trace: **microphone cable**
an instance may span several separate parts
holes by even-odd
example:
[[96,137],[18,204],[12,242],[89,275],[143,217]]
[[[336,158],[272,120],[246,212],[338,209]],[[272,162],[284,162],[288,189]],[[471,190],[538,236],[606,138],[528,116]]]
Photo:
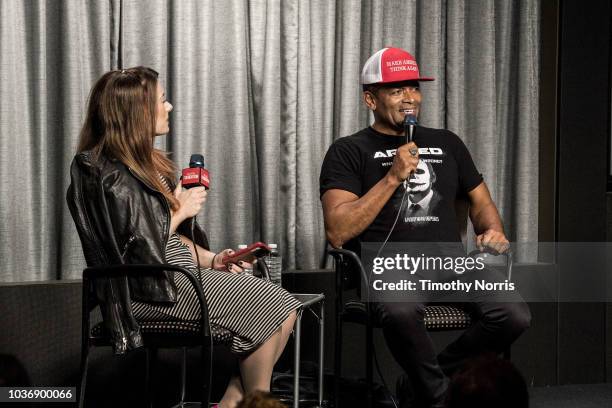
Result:
[[[403,208],[404,203],[408,194],[408,189],[406,184],[406,180],[401,184],[404,186],[404,190],[396,216],[392,225],[386,237],[377,252],[373,260],[377,258],[383,250],[391,236],[396,226]],[[414,127],[417,123],[415,115],[406,115],[403,123],[405,131],[406,143],[412,142]],[[373,346],[373,355],[376,368],[378,374],[388,395],[391,397],[391,400],[395,408],[399,408],[393,394],[392,394],[384,377],[377,358],[376,350]],[[371,273],[367,275],[366,296],[366,301],[369,306],[370,303],[370,289],[371,281],[370,283]],[[372,264],[370,264],[367,269],[371,269]],[[367,305],[368,312],[371,312]],[[411,173],[408,178],[413,174]]]
[[[394,221],[384,241],[379,248],[373,260],[378,257],[383,250],[395,228],[402,210],[404,202],[407,196],[408,190],[404,188],[404,192]],[[373,355],[374,360],[377,372],[382,382],[387,394],[391,397],[391,400],[395,408],[399,408],[394,397],[390,390],[388,385],[383,375],[379,364],[375,347],[372,347]],[[371,315],[370,305],[370,299],[371,273],[367,273],[366,296],[367,310]],[[372,262],[367,269],[370,270],[373,264]]]
[[[199,255],[195,241],[195,217],[194,215],[191,219],[190,225],[191,233],[191,239],[196,259],[197,275],[198,279],[202,285],[201,272],[201,268],[200,264]],[[213,265],[211,261],[211,268],[212,270],[214,265]],[[214,260],[214,255],[213,257],[213,262]]]
[[[197,277],[199,282],[202,287],[202,293],[204,285],[202,281],[202,273],[200,263],[199,255],[197,247],[195,240],[195,230],[196,214],[190,219],[190,231],[191,239],[196,259]],[[212,332],[210,328],[210,321],[208,321],[209,342],[208,347],[208,358],[212,365],[213,357],[213,349],[214,341]],[[215,256],[214,255],[211,264],[211,269],[213,269]],[[208,386],[210,389],[211,385],[212,378],[208,381]],[[204,333],[204,327],[201,327],[202,333]],[[208,308],[207,303],[204,307]],[[182,176],[179,180],[181,183]],[[186,352],[185,350],[182,352]],[[202,352],[204,353],[204,349]]]

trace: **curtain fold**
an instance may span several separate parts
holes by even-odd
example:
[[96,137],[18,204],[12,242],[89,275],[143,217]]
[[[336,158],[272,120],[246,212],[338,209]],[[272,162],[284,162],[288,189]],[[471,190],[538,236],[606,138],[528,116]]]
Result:
[[66,206],[64,196],[69,182],[68,167],[76,147],[76,142],[84,114],[84,104],[93,80],[111,67],[112,19],[116,1],[33,1],[8,0],[0,2],[0,128],[2,139],[0,146],[0,255],[3,261],[0,281],[24,281],[79,277],[84,264],[80,243]]
[[[171,133],[157,139],[157,146],[168,150],[179,168],[185,167],[192,153],[203,153],[213,182],[200,220],[207,229],[214,250],[259,240],[279,243],[286,268],[315,268],[324,264],[325,236],[318,190],[318,176],[323,156],[333,140],[364,128],[372,119],[362,102],[359,81],[361,66],[374,51],[390,45],[404,48],[415,55],[422,73],[437,80],[423,85],[422,125],[455,131],[466,142],[498,205],[511,240],[537,242],[539,57],[540,0],[422,0],[364,1],[288,0],[167,1],[163,0],[37,1],[4,0],[0,2],[0,128],[3,134],[0,149],[0,254],[4,262],[0,281],[38,280],[79,277],[84,264],[77,235],[64,200],[70,166],[90,87],[105,70],[146,64],[158,71],[174,110],[170,115]],[[521,259],[534,259],[534,253],[526,253]]]

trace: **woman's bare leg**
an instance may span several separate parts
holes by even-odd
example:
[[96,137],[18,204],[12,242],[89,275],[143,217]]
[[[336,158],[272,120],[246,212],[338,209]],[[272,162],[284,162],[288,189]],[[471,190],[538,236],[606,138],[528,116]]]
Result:
[[241,381],[239,376],[233,376],[230,381],[222,398],[218,405],[222,408],[234,408],[237,404],[244,396],[244,391],[242,387]]
[[269,391],[273,368],[283,351],[293,328],[296,317],[296,311],[292,311],[274,334],[257,349],[240,363],[241,370],[244,388],[244,392],[248,392],[254,390]]
[[251,391],[258,390],[269,392],[273,367],[276,361],[276,354],[280,345],[281,337],[281,327],[277,331],[252,353],[240,362],[240,368],[245,392],[247,393]]
[[296,319],[296,312],[294,309],[289,315],[286,320],[282,323],[281,328],[281,338],[280,342],[275,358],[275,362],[277,362],[281,355],[287,343],[294,326]]

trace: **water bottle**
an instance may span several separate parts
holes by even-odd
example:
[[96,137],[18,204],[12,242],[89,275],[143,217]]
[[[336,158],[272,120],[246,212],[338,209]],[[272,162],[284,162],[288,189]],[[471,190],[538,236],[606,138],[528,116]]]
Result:
[[277,244],[268,244],[271,250],[270,254],[266,258],[266,264],[268,265],[270,278],[271,282],[280,286],[281,286],[282,282],[281,278],[282,268],[282,259],[280,253],[279,253]]
[[[253,269],[251,268],[247,269],[244,269],[243,273],[253,276]],[[239,244],[238,247],[238,251],[245,249],[249,246],[245,244]]]

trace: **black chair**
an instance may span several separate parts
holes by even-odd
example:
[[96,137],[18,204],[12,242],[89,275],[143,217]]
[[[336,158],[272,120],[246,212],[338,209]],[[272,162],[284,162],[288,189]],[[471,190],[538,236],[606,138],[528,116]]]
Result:
[[[208,407],[210,400],[212,369],[212,344],[227,344],[231,339],[231,333],[222,328],[210,324],[206,300],[200,283],[190,272],[183,268],[166,264],[129,265],[120,263],[122,258],[115,241],[111,223],[105,206],[86,200],[88,189],[102,188],[100,186],[80,184],[79,172],[93,171],[81,162],[75,160],[71,168],[72,183],[67,192],[67,202],[73,219],[77,228],[88,267],[83,273],[82,308],[81,380],[79,386],[79,408],[84,406],[90,347],[117,346],[107,326],[113,326],[102,321],[93,325],[91,316],[106,303],[107,313],[116,320],[129,322],[125,325],[131,330],[140,330],[140,337],[136,336],[147,352],[146,376],[148,404],[152,405],[150,366],[152,358],[158,348],[182,348],[181,386],[179,406],[185,406],[186,360],[186,347],[201,346],[204,373],[202,383],[200,403],[202,407]],[[182,274],[187,278],[197,295],[201,318],[199,322],[161,321],[135,321],[131,310],[128,276],[155,276],[168,272]]]
[[[370,303],[353,300],[344,302],[344,294],[347,284],[355,281],[355,274],[359,274],[358,279],[367,284],[368,278],[360,259],[355,252],[344,249],[331,249],[327,252],[334,257],[336,272],[336,305],[335,328],[336,332],[335,345],[334,379],[335,383],[335,408],[340,406],[338,401],[341,373],[342,351],[342,324],[347,322],[365,325],[366,334],[365,338],[366,372],[366,386],[367,408],[372,407],[373,365],[373,329],[381,327],[379,322],[375,321],[370,310]],[[430,331],[441,331],[462,330],[468,328],[472,322],[470,314],[459,306],[451,304],[426,305],[424,319],[425,327]],[[511,253],[509,251],[503,254],[506,258],[506,267],[508,279],[511,279],[512,261]],[[510,349],[504,352],[504,358],[510,359]],[[474,256],[481,251],[472,251],[468,256]]]
[[201,320],[197,322],[167,321],[140,321],[139,324],[146,352],[146,379],[148,404],[152,407],[151,362],[158,348],[182,348],[180,400],[176,406],[182,407],[186,404],[185,400],[186,388],[186,357],[187,347],[202,347],[203,378],[200,403],[202,407],[208,407],[210,400],[210,395],[212,372],[212,352],[213,344],[228,344],[231,339],[231,333],[214,325],[210,325],[208,319],[208,310],[200,282],[190,272],[183,268],[168,264],[146,265],[133,265],[105,265],[86,268],[83,273],[81,377],[79,392],[79,407],[83,407],[86,387],[90,348],[95,347],[111,346],[110,335],[103,322],[92,325],[91,315],[95,312],[97,301],[95,293],[95,283],[97,279],[126,277],[131,274],[149,275],[153,276],[164,271],[171,271],[182,274],[187,278],[196,292],[201,313]]
[[[367,408],[371,408],[373,396],[373,329],[381,327],[380,323],[373,318],[369,303],[356,300],[344,301],[344,295],[345,291],[361,284],[368,284],[369,280],[360,258],[355,252],[347,249],[332,248],[327,251],[334,259],[336,275],[335,292],[336,296],[335,337],[334,385],[335,391],[335,408],[339,407],[339,394],[341,374],[342,352],[342,327],[344,322],[365,325],[366,387]],[[471,325],[472,319],[469,313],[456,304],[438,304],[426,306],[424,319],[425,327],[430,331],[440,331],[463,330]],[[467,227],[467,216],[468,206],[466,201],[460,199],[455,205],[460,230],[464,243]],[[506,270],[509,281],[511,279],[512,265],[512,253],[508,251],[502,255],[506,257]],[[510,359],[510,349],[504,352],[504,358]],[[468,256],[475,256],[482,251],[474,250]]]

